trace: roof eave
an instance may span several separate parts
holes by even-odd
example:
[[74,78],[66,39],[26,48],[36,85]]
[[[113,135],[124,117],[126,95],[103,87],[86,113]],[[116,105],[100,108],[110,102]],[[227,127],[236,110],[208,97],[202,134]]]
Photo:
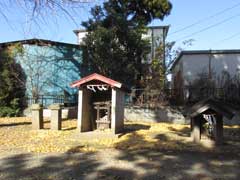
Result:
[[43,43],[54,45],[58,45],[56,44],[61,45],[72,46],[79,47],[79,45],[78,44],[74,44],[62,42],[55,41],[43,39],[33,38],[31,39],[20,40],[14,41],[4,42],[0,43],[0,46],[7,46],[13,44],[19,43],[24,44],[33,44],[33,42],[37,43],[41,43],[45,44]]
[[96,73],[94,73],[79,80],[74,82],[71,84],[69,85],[73,88],[77,87],[79,88],[84,84],[91,81],[96,80],[101,81],[111,86],[112,87],[116,87],[120,89],[123,88],[122,83],[118,82],[106,77]]

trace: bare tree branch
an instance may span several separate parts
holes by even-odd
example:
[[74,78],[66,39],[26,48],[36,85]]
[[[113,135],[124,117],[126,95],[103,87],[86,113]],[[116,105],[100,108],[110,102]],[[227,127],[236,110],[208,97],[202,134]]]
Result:
[[76,20],[74,16],[75,16],[77,11],[81,11],[80,8],[82,8],[87,5],[92,5],[95,3],[103,1],[101,0],[1,0],[0,5],[0,17],[2,16],[9,25],[11,25],[11,21],[9,17],[10,11],[14,10],[14,8],[19,10],[19,8],[28,19],[26,23],[32,22],[40,27],[41,22],[45,23],[46,24],[49,19],[48,17],[53,14],[56,16],[59,14],[64,15],[65,17],[70,19],[74,24],[78,26],[77,20]]

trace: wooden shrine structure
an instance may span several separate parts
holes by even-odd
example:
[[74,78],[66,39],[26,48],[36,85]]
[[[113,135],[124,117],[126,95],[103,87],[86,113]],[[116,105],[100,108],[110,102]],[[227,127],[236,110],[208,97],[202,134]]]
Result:
[[90,75],[72,83],[71,87],[79,89],[78,102],[78,125],[77,125],[79,132],[83,132],[92,131],[96,129],[102,130],[107,129],[111,129],[115,134],[119,133],[123,130],[124,126],[124,103],[125,91],[128,89],[124,87],[122,83],[118,82],[106,77],[95,73]]
[[229,119],[231,119],[234,115],[224,104],[215,100],[211,99],[206,99],[204,100],[199,102],[194,105],[189,109],[187,113],[189,116],[191,120],[191,135],[194,141],[195,142],[199,142],[201,139],[202,134],[204,130],[204,124],[207,129],[205,129],[205,130],[211,139],[217,144],[222,144],[223,140],[223,118],[224,116]]

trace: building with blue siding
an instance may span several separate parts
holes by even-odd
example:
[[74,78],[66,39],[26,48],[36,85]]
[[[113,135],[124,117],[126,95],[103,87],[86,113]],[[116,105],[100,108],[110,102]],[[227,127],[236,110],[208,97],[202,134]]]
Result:
[[64,101],[69,102],[69,101],[74,102],[74,96],[77,92],[75,91],[77,90],[70,87],[69,84],[75,80],[79,79],[85,75],[86,71],[82,65],[82,52],[79,45],[65,43],[46,40],[38,39],[31,39],[27,40],[17,41],[12,42],[0,43],[0,49],[11,45],[20,44],[22,48],[22,53],[18,53],[15,55],[15,59],[21,66],[25,73],[27,78],[26,85],[26,96],[30,100],[27,102],[32,103],[35,101],[42,103],[46,105],[57,102],[64,103]]

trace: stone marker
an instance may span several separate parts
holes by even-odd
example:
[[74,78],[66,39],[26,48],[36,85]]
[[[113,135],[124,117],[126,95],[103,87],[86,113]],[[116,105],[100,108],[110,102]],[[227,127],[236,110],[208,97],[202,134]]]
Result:
[[32,112],[32,129],[35,130],[43,129],[43,109],[42,105],[38,104],[32,104],[31,108]]
[[51,109],[51,130],[61,130],[61,108],[60,104],[53,104],[49,106],[49,109]]

